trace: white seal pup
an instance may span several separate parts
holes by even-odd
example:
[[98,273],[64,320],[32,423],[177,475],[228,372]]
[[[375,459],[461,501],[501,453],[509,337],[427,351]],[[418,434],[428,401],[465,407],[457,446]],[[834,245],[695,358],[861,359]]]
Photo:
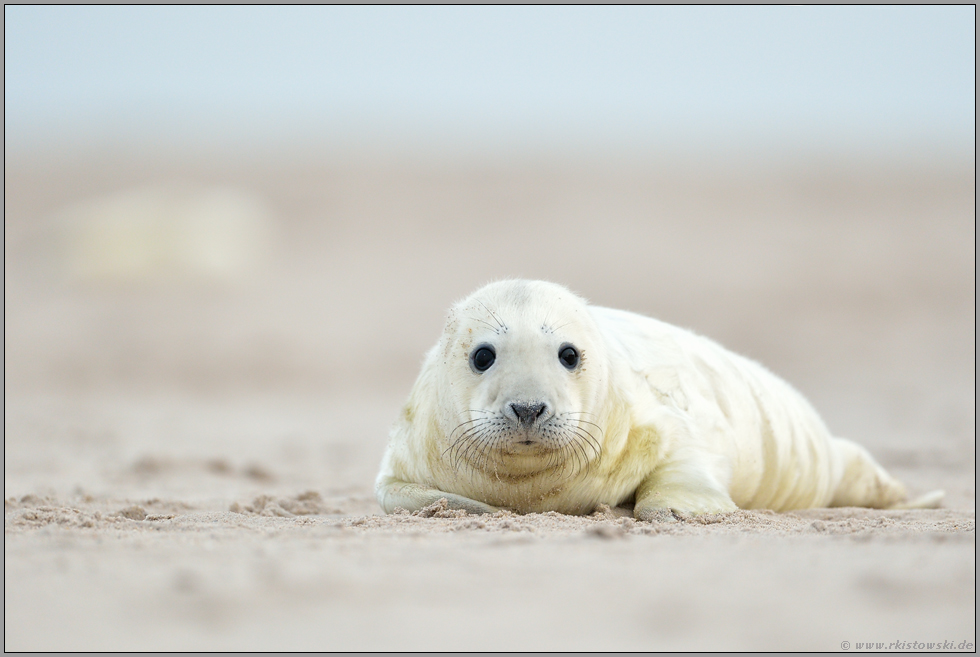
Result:
[[691,332],[638,314],[590,305],[562,286],[542,281],[507,280],[486,285],[451,308],[440,342],[428,353],[406,406],[392,429],[375,487],[379,503],[389,513],[400,507],[414,512],[445,497],[450,507],[480,513],[506,508],[520,513],[555,511],[568,514],[589,514],[599,505],[633,505],[637,519],[661,518],[663,513],[721,513],[738,508],[784,510],[832,506],[895,508],[937,506],[941,491],[907,503],[904,486],[885,472],[862,446],[831,435],[814,409],[796,390],[760,365]]

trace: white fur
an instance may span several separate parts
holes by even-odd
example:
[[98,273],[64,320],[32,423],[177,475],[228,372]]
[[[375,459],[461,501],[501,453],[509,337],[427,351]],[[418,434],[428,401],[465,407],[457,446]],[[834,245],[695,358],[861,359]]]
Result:
[[[441,340],[428,354],[404,411],[393,428],[376,486],[379,502],[388,513],[399,507],[416,510],[445,497],[451,507],[482,513],[505,507],[520,512],[590,513],[600,502],[612,506],[633,502],[637,518],[655,518],[659,512],[709,513],[758,508],[781,510],[830,506],[900,506],[906,493],[859,445],[831,436],[816,412],[798,392],[760,365],[688,331],[637,314],[592,306],[561,286],[546,282],[513,280],[489,284],[452,307]],[[548,409],[533,428],[522,427],[508,408],[514,402],[540,402]],[[484,343],[497,351],[493,366],[481,374],[470,367],[470,353]],[[558,361],[559,349],[571,343],[583,357],[579,366],[571,372]]]

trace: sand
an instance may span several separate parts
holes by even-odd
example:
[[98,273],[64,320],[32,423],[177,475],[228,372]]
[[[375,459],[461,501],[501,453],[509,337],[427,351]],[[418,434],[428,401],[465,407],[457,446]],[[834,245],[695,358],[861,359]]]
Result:
[[[36,160],[8,155],[5,171],[5,650],[828,650],[907,649],[919,641],[975,649],[975,189],[973,164],[797,162],[744,167],[535,160],[420,164],[325,153],[315,158],[149,160],[132,156]],[[642,312],[693,329],[765,364],[810,397],[833,431],[862,443],[915,493],[946,489],[943,509],[911,511],[820,509],[777,514],[760,510],[652,523],[635,522],[625,510],[603,508],[587,518],[551,514],[472,516],[435,506],[415,514],[382,515],[371,490],[388,431],[450,304],[488,280],[508,276],[540,277],[564,283],[599,304]],[[129,203],[154,203],[137,233],[96,218],[119,206],[122,193]]]

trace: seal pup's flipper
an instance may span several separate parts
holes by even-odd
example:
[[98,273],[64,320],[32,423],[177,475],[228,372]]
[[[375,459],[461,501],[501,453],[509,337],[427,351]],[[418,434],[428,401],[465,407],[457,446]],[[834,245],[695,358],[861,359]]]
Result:
[[842,438],[831,438],[831,446],[842,467],[842,474],[828,506],[833,507],[862,507],[882,509],[900,508],[896,505],[908,503],[906,487],[883,469],[863,446]]
[[641,483],[636,492],[636,500],[634,508],[634,518],[641,520],[655,521],[663,519],[663,511],[668,509],[672,514],[689,515],[716,514],[733,512],[738,508],[728,493],[721,489],[718,485],[696,468],[679,467],[675,464],[651,475]]
[[887,507],[890,510],[927,509],[933,509],[940,508],[946,492],[942,490],[935,490],[911,500],[896,503]]
[[387,478],[378,482],[376,489],[379,501],[386,513],[392,513],[399,507],[411,512],[417,511],[437,502],[442,499],[446,499],[449,508],[463,510],[473,514],[495,513],[501,509],[457,494],[447,493],[432,487]]

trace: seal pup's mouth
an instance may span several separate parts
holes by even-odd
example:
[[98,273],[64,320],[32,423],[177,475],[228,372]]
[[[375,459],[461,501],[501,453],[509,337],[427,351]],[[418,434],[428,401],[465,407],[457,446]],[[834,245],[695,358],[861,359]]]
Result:
[[[460,423],[450,436],[449,445],[443,453],[455,470],[463,467],[463,463],[476,470],[497,473],[509,472],[522,475],[552,471],[562,474],[572,474],[577,471],[588,470],[601,453],[601,429],[594,423],[583,420],[581,412],[569,412],[549,415],[543,422],[525,422],[519,413],[516,419],[501,411],[472,411],[471,419]],[[544,413],[536,412],[536,419]]]
[[505,454],[513,453],[518,454],[526,454],[534,452],[550,452],[556,450],[557,446],[544,439],[540,436],[529,434],[521,435],[515,431],[516,435],[509,437],[502,437],[501,443],[499,447],[500,451]]

